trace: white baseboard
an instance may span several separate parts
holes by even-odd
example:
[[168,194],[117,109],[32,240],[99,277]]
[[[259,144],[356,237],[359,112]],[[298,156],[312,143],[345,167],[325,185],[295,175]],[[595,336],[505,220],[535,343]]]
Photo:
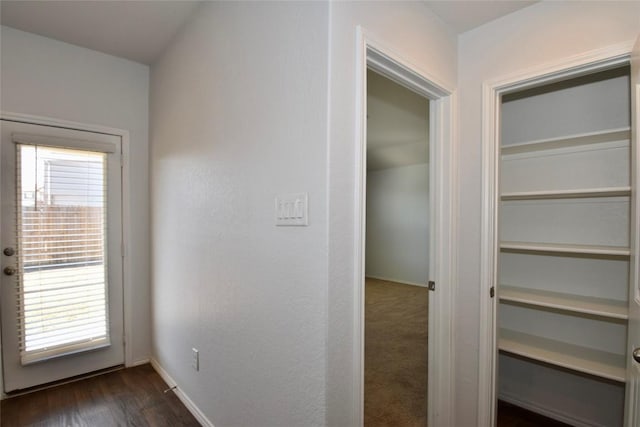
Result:
[[409,285],[422,287],[426,287],[429,286],[425,283],[422,283],[412,282],[404,280],[385,277],[375,276],[369,275],[365,275],[365,278],[380,280],[394,282],[396,283]]
[[125,367],[134,367],[150,363],[150,359],[148,358],[144,359],[142,359],[134,361]]
[[500,392],[498,398],[503,401],[515,405],[528,410],[565,423],[577,427],[606,427],[606,426],[583,419],[575,417],[575,416],[558,410],[554,408],[550,408],[538,405],[537,403],[529,401],[524,401],[515,396]]
[[170,387],[176,387],[173,390],[177,396],[196,419],[203,427],[214,427],[214,425],[186,394],[178,387],[176,382],[173,379],[160,365],[154,358],[150,358],[150,362],[152,366],[156,371],[168,385]]

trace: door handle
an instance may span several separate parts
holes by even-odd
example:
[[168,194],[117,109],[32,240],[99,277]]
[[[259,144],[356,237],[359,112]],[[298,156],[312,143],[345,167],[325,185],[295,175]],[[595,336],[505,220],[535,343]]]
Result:
[[639,347],[635,349],[632,354],[633,355],[633,359],[638,363],[640,363],[640,347]]
[[6,247],[3,251],[4,255],[9,256],[13,256],[15,254],[15,250],[11,247]]
[[[6,266],[3,271],[5,275],[9,276],[13,276],[16,272],[16,270],[14,267]],[[640,358],[640,353],[639,356]]]

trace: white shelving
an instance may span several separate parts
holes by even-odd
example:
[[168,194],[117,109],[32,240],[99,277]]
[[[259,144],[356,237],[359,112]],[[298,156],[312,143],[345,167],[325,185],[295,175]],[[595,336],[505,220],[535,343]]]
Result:
[[[501,364],[498,378],[499,394],[508,393],[514,400],[544,413],[562,413],[569,408],[573,416],[585,425],[621,425],[626,375],[626,360],[629,324],[629,269],[632,261],[630,229],[636,219],[630,215],[635,191],[632,187],[631,134],[629,123],[628,74],[621,69],[614,72],[604,72],[504,98],[501,107],[501,144],[499,156],[498,275],[496,280],[498,337]],[[599,411],[586,414],[580,409],[589,396],[597,396]]]
[[505,241],[500,243],[500,249],[514,251],[539,252],[564,254],[582,254],[589,255],[622,256],[626,257],[630,255],[630,249],[626,247],[591,245],[561,244],[549,243],[519,242],[513,242]]
[[534,306],[552,308],[576,313],[600,316],[615,319],[628,319],[628,305],[626,301],[620,301],[576,295],[574,295],[502,285],[499,288],[499,299],[503,301],[521,303]]
[[566,190],[535,191],[513,192],[503,193],[500,199],[504,201],[515,200],[540,200],[559,199],[582,198],[611,197],[631,196],[631,187],[625,187],[593,188],[584,189]]
[[630,140],[630,127],[611,129],[602,131],[578,134],[555,138],[551,138],[506,145],[501,146],[501,155],[507,155],[565,148],[626,140]]
[[619,382],[624,382],[626,377],[625,360],[624,356],[557,341],[551,340],[506,329],[501,329],[498,344],[500,350],[549,364]]

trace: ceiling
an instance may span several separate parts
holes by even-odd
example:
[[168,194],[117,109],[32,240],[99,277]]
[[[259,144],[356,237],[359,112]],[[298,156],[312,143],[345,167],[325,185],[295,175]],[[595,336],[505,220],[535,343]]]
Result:
[[[179,0],[148,0],[144,1],[124,0],[71,1],[66,0],[0,0],[0,24],[149,65],[153,63],[203,1]],[[374,170],[427,162],[428,104],[425,99],[382,77],[375,75],[370,78],[368,148],[368,169]],[[457,33],[461,33],[535,3],[531,0],[512,0],[476,1],[449,0],[445,1],[423,1],[426,5]]]
[[449,0],[447,1],[424,1],[426,5],[458,34],[473,29],[498,18],[534,4],[539,0],[508,0],[474,1]]
[[7,26],[128,59],[145,64],[151,64],[161,53],[201,2],[195,1],[120,1],[116,0],[102,1],[47,1],[1,0],[0,5],[0,23]]
[[[136,1],[128,0],[69,1],[61,0],[52,1],[0,0],[0,23],[7,26],[146,64],[152,64],[202,1],[178,0],[158,0]],[[463,1],[450,0],[448,1],[425,1],[424,3],[458,34],[537,2],[526,0]]]

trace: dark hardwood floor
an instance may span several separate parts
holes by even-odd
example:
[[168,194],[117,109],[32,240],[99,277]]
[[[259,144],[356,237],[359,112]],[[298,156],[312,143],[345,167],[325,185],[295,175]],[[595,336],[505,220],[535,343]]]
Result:
[[172,391],[164,393],[168,386],[149,364],[116,371],[16,397],[3,400],[1,404],[1,427],[21,427],[25,426],[50,427],[84,426],[88,427],[135,426],[168,426],[175,427],[200,425]]
[[498,414],[497,427],[570,427],[569,425],[546,417],[529,411],[503,401],[498,401]]
[[[114,426],[165,427],[201,426],[184,406],[173,392],[164,393],[168,386],[149,364],[136,367],[124,369],[31,393],[6,399],[1,402],[1,417],[0,426],[5,427],[109,427]],[[525,410],[513,405],[500,401],[498,405],[498,427],[567,427],[568,425]]]

